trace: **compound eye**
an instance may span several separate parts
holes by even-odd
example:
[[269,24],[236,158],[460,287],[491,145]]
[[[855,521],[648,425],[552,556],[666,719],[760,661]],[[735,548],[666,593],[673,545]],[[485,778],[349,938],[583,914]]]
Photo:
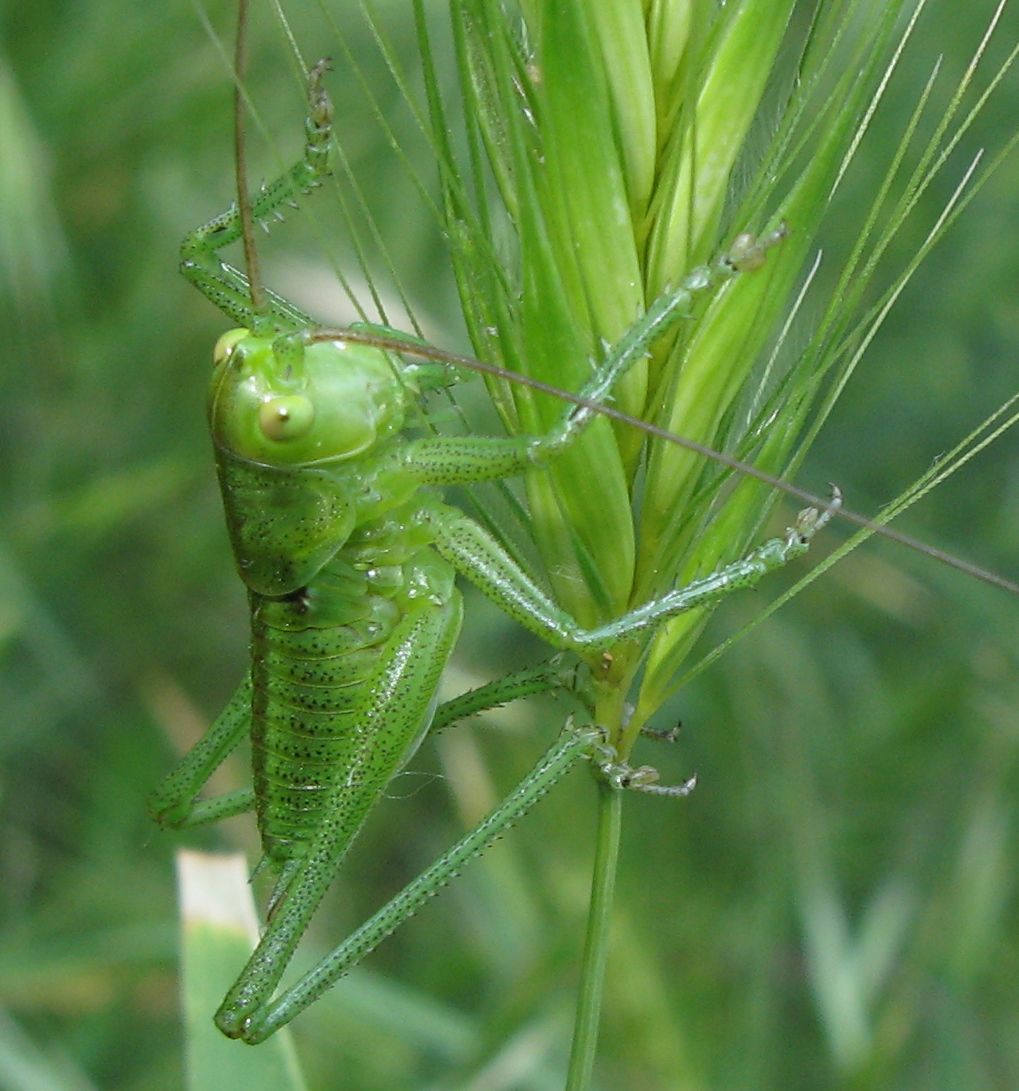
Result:
[[228,359],[237,344],[249,336],[250,331],[243,328],[236,328],[228,331],[221,335],[217,341],[213,353],[213,366],[218,366]]
[[276,441],[286,441],[303,437],[311,428],[314,422],[315,413],[313,404],[308,398],[298,395],[274,397],[261,405],[259,412],[259,424],[264,435],[269,439]]

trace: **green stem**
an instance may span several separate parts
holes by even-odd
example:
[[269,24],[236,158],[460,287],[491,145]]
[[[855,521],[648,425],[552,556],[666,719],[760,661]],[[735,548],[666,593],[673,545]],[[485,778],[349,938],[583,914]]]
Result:
[[588,1091],[594,1066],[609,940],[609,933],[621,831],[622,792],[599,783],[598,825],[591,896],[572,1047],[566,1087],[566,1091]]

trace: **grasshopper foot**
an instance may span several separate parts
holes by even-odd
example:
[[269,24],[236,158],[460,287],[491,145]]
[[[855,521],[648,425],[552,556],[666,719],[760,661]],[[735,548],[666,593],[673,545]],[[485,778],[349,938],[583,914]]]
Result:
[[619,761],[614,749],[606,743],[598,745],[592,759],[599,774],[615,790],[630,790],[648,794],[673,798],[687,797],[696,787],[697,779],[696,774],[678,785],[664,785],[659,783],[660,775],[656,768],[648,765],[633,766],[626,762]]

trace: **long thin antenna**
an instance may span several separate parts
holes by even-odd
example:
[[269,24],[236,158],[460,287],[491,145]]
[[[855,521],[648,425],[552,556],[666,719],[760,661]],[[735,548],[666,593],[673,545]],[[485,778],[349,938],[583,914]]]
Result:
[[[822,510],[829,509],[830,501],[744,461],[602,403],[591,400],[533,378],[472,357],[439,349],[410,338],[389,337],[368,331],[345,329],[318,329],[309,335],[309,341],[343,341],[366,344],[382,349],[438,361],[519,384],[640,429],[649,435],[706,457],[743,475],[748,476]],[[1019,584],[989,570],[921,541],[844,507],[840,507],[833,513],[842,519],[929,557],[981,581],[1014,594],[1019,594]]]
[[261,280],[257,251],[255,246],[253,214],[247,180],[245,126],[246,97],[244,87],[247,63],[248,0],[238,0],[238,10],[234,65],[235,84],[234,95],[234,153],[238,212],[240,218],[246,269],[252,306],[257,315],[268,313],[268,302]]

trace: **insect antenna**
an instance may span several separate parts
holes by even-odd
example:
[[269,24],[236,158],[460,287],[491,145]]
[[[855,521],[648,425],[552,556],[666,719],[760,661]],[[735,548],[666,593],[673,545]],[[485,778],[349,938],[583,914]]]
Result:
[[250,195],[247,180],[245,115],[246,107],[245,78],[247,67],[248,0],[238,0],[234,64],[235,85],[234,92],[234,154],[238,212],[240,220],[247,276],[252,307],[257,315],[268,314],[268,300],[262,283],[254,234],[254,225]]
[[[830,501],[740,459],[626,413],[602,402],[593,401],[539,380],[472,357],[436,348],[411,337],[386,336],[367,330],[337,329],[317,329],[307,335],[309,341],[345,340],[441,362],[522,385],[636,428],[651,436],[698,454],[740,474],[753,478],[801,501],[824,510],[831,508],[833,514],[867,531],[897,543],[999,589],[1019,595],[1019,584],[999,574],[887,526],[881,522],[841,506],[833,508]],[[1016,414],[992,434],[997,435],[1017,420]],[[1017,394],[995,416],[1001,415],[1019,398]]]

